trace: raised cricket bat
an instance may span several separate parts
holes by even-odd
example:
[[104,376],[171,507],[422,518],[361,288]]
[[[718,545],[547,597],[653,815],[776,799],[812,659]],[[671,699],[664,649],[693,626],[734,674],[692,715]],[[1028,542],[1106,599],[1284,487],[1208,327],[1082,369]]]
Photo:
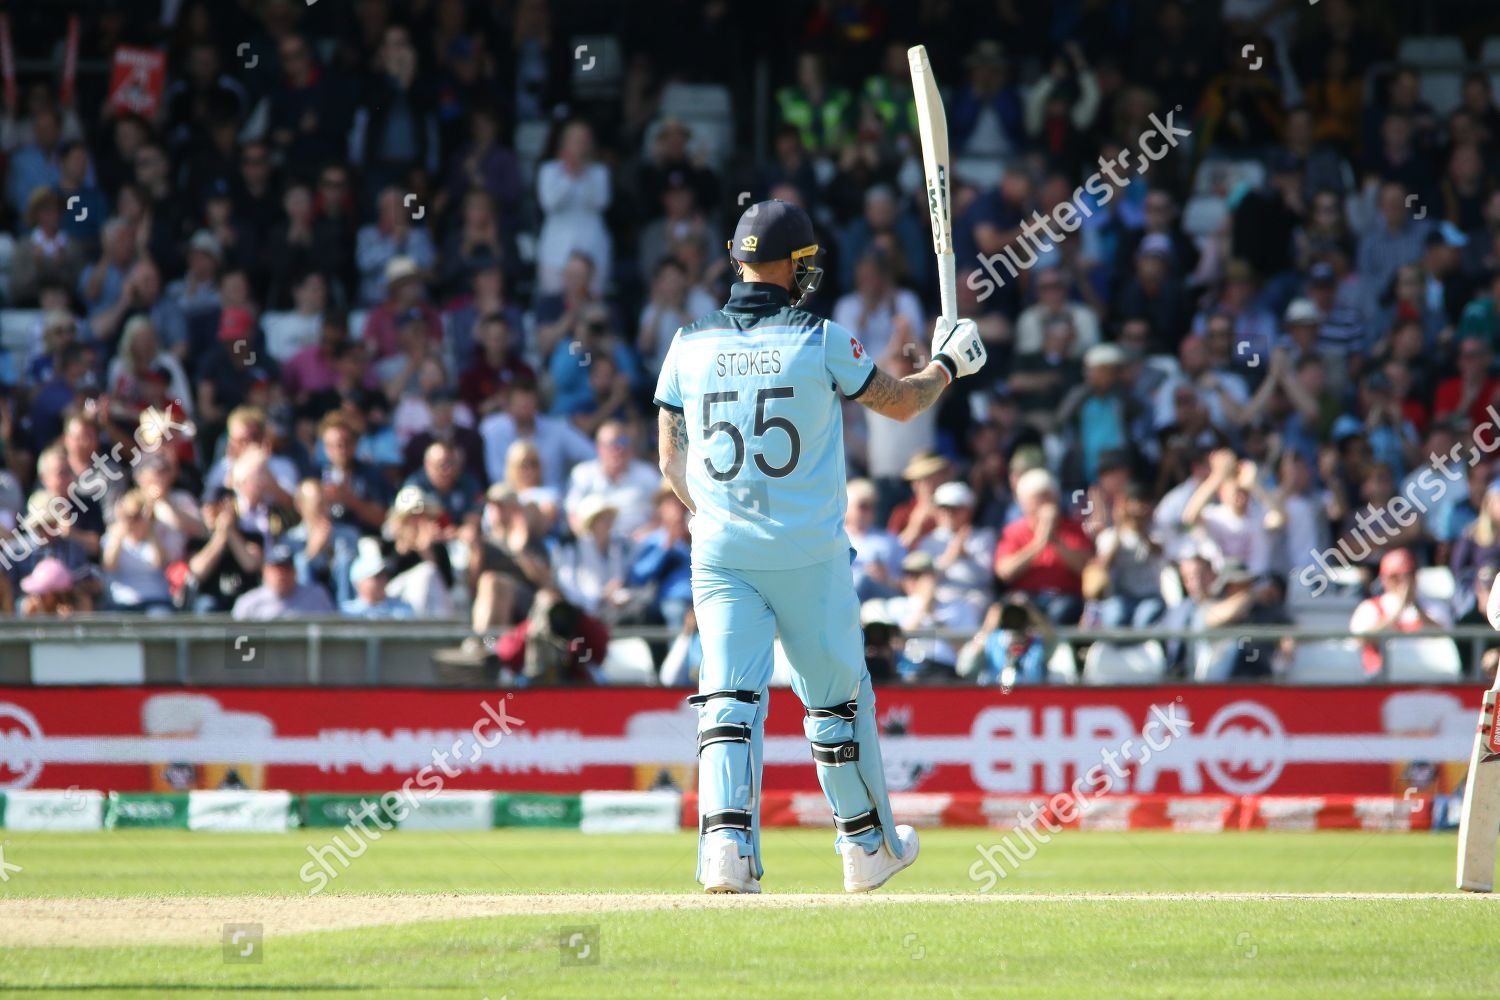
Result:
[[1458,838],[1457,885],[1459,889],[1477,892],[1489,892],[1493,889],[1497,842],[1500,831],[1500,672],[1494,686],[1485,694],[1465,784]]
[[946,114],[925,46],[917,45],[907,50],[913,87],[935,253],[937,257],[942,315],[952,323],[958,320],[956,281],[956,262],[953,248],[949,172],[949,146]]

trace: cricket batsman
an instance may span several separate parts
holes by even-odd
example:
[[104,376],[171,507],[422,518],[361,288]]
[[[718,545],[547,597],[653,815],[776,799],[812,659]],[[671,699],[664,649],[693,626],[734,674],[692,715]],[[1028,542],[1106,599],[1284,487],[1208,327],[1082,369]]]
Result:
[[987,356],[973,320],[937,321],[931,363],[901,380],[880,371],[851,331],[797,307],[816,289],[822,272],[814,263],[820,250],[808,215],[792,204],[774,200],[752,205],[740,219],[728,248],[738,277],[725,307],[677,331],[654,390],[659,416],[661,470],[693,516],[692,590],[703,651],[698,708],[700,838],[697,877],[708,893],[759,893],[761,876],[759,799],[774,636],[779,635],[793,673],[792,688],[807,710],[804,723],[821,785],[833,811],[847,892],[873,891],[916,860],[919,844],[914,828],[894,825],[882,768],[873,690],[865,663],[851,563],[852,548],[843,526],[846,503],[841,397],[855,399],[876,413],[904,422],[934,405],[952,380],[979,371]]

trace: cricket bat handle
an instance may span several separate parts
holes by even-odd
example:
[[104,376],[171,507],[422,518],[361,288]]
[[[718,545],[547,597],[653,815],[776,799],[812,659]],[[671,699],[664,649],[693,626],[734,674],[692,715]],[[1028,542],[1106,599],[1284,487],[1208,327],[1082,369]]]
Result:
[[952,324],[959,320],[956,281],[956,256],[952,253],[938,254],[938,267],[940,298],[942,316]]

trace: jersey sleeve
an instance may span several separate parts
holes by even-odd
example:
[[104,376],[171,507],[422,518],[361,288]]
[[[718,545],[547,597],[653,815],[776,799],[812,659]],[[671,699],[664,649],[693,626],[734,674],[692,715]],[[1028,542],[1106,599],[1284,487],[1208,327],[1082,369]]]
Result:
[[679,338],[675,333],[673,339],[665,356],[654,393],[654,402],[659,407],[679,413],[683,413],[683,402],[678,374],[678,352]]
[[831,321],[825,321],[824,355],[826,368],[834,384],[843,395],[851,399],[859,397],[871,383],[877,370],[873,360],[857,337],[846,328]]

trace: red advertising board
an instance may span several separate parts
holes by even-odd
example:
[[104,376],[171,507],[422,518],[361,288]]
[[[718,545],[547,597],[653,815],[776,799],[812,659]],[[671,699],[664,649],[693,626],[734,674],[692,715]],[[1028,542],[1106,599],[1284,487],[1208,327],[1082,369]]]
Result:
[[[442,757],[448,788],[561,791],[644,788],[666,781],[693,788],[696,717],[679,690],[613,688],[492,691],[393,689],[48,687],[0,689],[0,788],[78,786],[126,791],[235,785],[309,792],[392,788]],[[1110,794],[1319,795],[1395,795],[1451,791],[1460,779],[1472,742],[1478,687],[1291,688],[1242,686],[1186,687],[1147,688],[883,689],[878,694],[885,768],[892,791],[1020,797],[1064,792],[1097,766],[1120,772]],[[767,731],[765,787],[772,791],[817,792],[799,705],[789,690],[774,690]],[[496,715],[514,721],[497,743]]]

